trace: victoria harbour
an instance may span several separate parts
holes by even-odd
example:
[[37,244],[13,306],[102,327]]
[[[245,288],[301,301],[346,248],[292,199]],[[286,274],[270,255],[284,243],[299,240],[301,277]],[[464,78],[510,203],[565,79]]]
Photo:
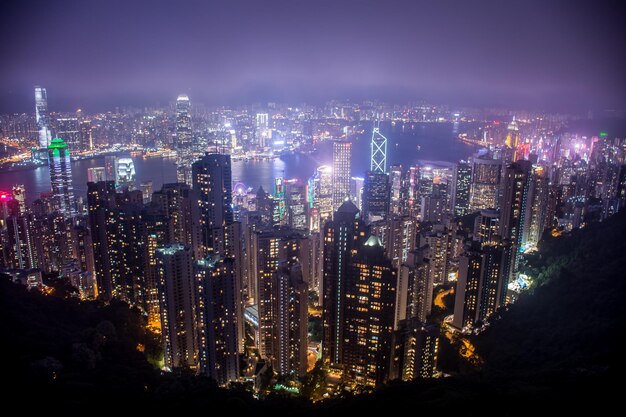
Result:
[[[450,164],[469,157],[479,147],[458,141],[458,134],[474,126],[475,123],[404,123],[393,124],[383,122],[381,130],[389,139],[388,148],[389,165],[398,164],[409,166],[418,162]],[[255,190],[261,186],[270,193],[273,189],[275,178],[309,178],[318,166],[332,164],[332,152],[331,143],[320,143],[317,150],[311,153],[291,153],[264,160],[233,160],[232,165],[233,186],[241,183]],[[34,168],[10,171],[0,171],[0,189],[9,189],[18,183],[25,186],[27,200],[31,202],[50,190],[50,180],[49,169],[46,165]],[[163,184],[176,182],[176,166],[174,158],[151,158],[133,157],[137,182],[152,181],[154,189],[160,189]],[[354,137],[352,175],[360,178],[369,168],[370,138],[368,132]],[[73,187],[77,196],[85,196],[87,192],[87,172],[89,168],[104,166],[104,156],[96,158],[74,161],[72,167]],[[366,129],[371,129],[371,123],[364,123]]]

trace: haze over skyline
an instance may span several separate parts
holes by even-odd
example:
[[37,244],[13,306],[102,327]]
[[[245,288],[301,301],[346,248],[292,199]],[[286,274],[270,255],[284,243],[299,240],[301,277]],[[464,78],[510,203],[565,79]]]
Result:
[[47,87],[51,110],[68,111],[81,107],[91,110],[108,110],[115,106],[165,104],[174,100],[178,93],[187,93],[197,102],[212,104],[237,104],[268,101],[315,102],[337,98],[378,98],[395,102],[424,99],[456,105],[503,106],[572,111],[626,107],[624,68],[626,53],[622,44],[626,34],[616,3],[513,1],[450,2],[392,1],[259,1],[239,0],[230,2],[170,1],[64,1],[23,1],[2,5],[4,23],[1,28],[3,65],[0,71],[0,113],[32,112],[32,87],[38,84]]

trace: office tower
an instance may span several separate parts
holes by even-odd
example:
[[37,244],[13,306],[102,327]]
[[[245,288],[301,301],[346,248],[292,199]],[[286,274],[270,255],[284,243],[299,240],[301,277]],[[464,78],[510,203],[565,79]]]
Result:
[[359,211],[353,203],[348,201],[343,203],[335,213],[332,221],[327,222],[324,228],[323,281],[322,285],[323,297],[323,335],[322,344],[324,361],[333,365],[341,365],[343,361],[344,330],[346,293],[346,280],[353,251],[357,249],[365,238],[366,228],[364,223],[360,220]]
[[95,275],[99,294],[106,302],[118,295],[117,281],[120,279],[117,275],[117,269],[114,269],[115,261],[112,262],[113,253],[109,248],[114,245],[114,241],[116,234],[107,231],[114,228],[117,222],[114,209],[116,205],[115,200],[115,181],[107,181],[95,183],[88,182],[87,186],[88,188],[87,195],[89,219],[93,245]]
[[132,190],[134,188],[136,176],[134,163],[131,158],[117,158],[115,161],[115,178],[116,186],[119,190],[124,189],[128,189]]
[[325,222],[332,217],[333,209],[333,184],[332,167],[324,165],[317,168],[313,176],[309,179],[308,190],[308,198],[309,208],[312,212],[311,217],[311,224],[309,229],[313,231],[320,231]]
[[53,128],[54,137],[62,138],[73,151],[81,149],[81,140],[79,123],[77,117],[67,116],[62,117],[57,117],[54,121],[54,130]]
[[360,385],[376,386],[386,382],[389,377],[392,349],[392,336],[394,324],[397,272],[386,255],[380,239],[371,235],[366,242],[358,247],[349,262],[345,284],[345,317],[341,320],[344,342],[342,348],[344,375],[348,380]]
[[482,245],[483,244],[493,244],[500,240],[500,216],[497,210],[493,209],[480,210],[480,211],[474,222],[473,239]]
[[231,160],[229,155],[208,153],[193,164],[193,189],[197,194],[199,210],[200,241],[199,252],[200,257],[209,252],[213,246],[212,241],[213,229],[230,225],[233,221]]
[[199,216],[197,202],[197,193],[186,184],[182,183],[171,183],[162,185],[161,190],[157,191],[152,194],[152,204],[159,214],[168,218],[170,236],[168,238],[168,242],[173,243],[180,243],[192,248],[196,257],[199,257],[196,246],[199,238],[196,224]]
[[300,378],[306,376],[307,366],[307,354],[308,298],[308,287],[302,276],[300,265],[288,266],[289,262],[283,262],[273,274],[273,309],[274,313],[273,346],[274,357],[272,362],[274,371],[280,376],[287,376],[292,374]]
[[387,138],[380,133],[379,121],[376,121],[373,128],[371,142],[371,150],[370,171],[377,173],[384,174],[386,173],[387,153]]
[[50,143],[48,150],[50,176],[55,208],[66,217],[74,217],[76,213],[72,181],[70,153],[66,143],[61,138],[55,138]]
[[285,194],[285,199],[287,210],[288,222],[288,226],[294,229],[300,230],[304,230],[308,229],[307,220],[306,195],[306,185],[297,179],[284,180]]
[[196,316],[196,288],[193,267],[193,258],[191,248],[180,244],[172,244],[156,250],[158,278],[158,290],[160,305],[161,320],[165,367],[170,369],[179,368],[188,368],[195,369],[198,365],[197,325]]
[[277,177],[274,181],[274,191],[273,195],[274,201],[272,217],[273,217],[272,225],[283,226],[287,226],[288,222],[288,216],[286,204],[285,193],[285,183],[283,177]]
[[269,115],[266,113],[256,113],[256,137],[257,143],[260,148],[263,148],[267,146],[267,142],[269,138]]
[[152,180],[148,180],[146,181],[142,181],[139,186],[139,190],[141,191],[143,198],[143,204],[147,204],[151,201],[153,192],[153,184]]
[[188,95],[179,95],[176,101],[176,136],[175,147],[177,154],[177,182],[191,184],[192,181],[190,168],[193,161],[193,140],[191,116],[191,104]]
[[521,158],[518,157],[519,137],[519,127],[514,116],[512,120],[507,127],[507,134],[505,140],[505,144],[507,148],[511,151],[511,158],[510,162],[514,162]]
[[394,352],[392,364],[393,379],[400,379],[403,381],[412,381],[418,379],[429,378],[433,378],[436,372],[438,348],[439,330],[438,326],[427,324],[416,319],[402,321],[400,328],[394,334]]
[[349,142],[335,141],[333,144],[333,166],[332,170],[333,174],[332,188],[333,210],[336,210],[343,204],[345,200],[350,198],[350,192],[351,154],[352,144]]
[[369,220],[373,220],[387,217],[389,210],[390,199],[389,178],[387,174],[378,172],[368,171],[365,176],[363,188],[363,195],[362,206],[363,218]]
[[39,146],[44,149],[48,147],[51,141],[51,133],[49,123],[49,119],[47,101],[47,93],[45,88],[37,86],[35,88],[36,120],[37,127],[39,134]]
[[508,281],[507,265],[511,249],[508,244],[496,244],[492,245],[484,245],[481,249],[476,246],[468,249],[459,259],[459,271],[455,299],[454,316],[452,326],[462,330],[470,330],[482,324],[501,306],[505,304]]
[[391,166],[389,171],[390,205],[390,213],[394,215],[398,215],[403,214],[403,208],[404,204],[402,200],[403,194],[403,173],[402,166],[398,165]]
[[364,177],[352,177],[350,183],[350,193],[351,201],[361,210],[363,205],[363,201]]
[[239,350],[239,325],[238,321],[244,319],[236,314],[239,297],[234,268],[234,260],[230,258],[220,258],[215,257],[201,260],[195,263],[198,286],[197,313],[197,322],[199,326],[199,360],[200,372],[212,379],[222,386],[239,379],[239,354],[244,352]]
[[22,215],[27,213],[27,209],[25,197],[25,188],[23,184],[17,184],[12,187],[12,195],[13,199],[17,202],[18,213]]
[[531,187],[531,177],[532,165],[530,161],[521,160],[508,165],[504,171],[502,182],[502,198],[500,218],[500,235],[502,238],[510,241],[512,246],[512,255],[510,272],[512,276],[506,278],[509,279],[517,273],[519,268],[519,260],[524,233],[525,219],[527,215],[527,211],[532,209],[529,200],[529,191]]
[[499,188],[501,180],[502,160],[492,159],[487,155],[482,155],[471,158],[472,172],[472,178],[470,192],[470,212],[474,212],[483,209],[494,208],[498,208],[499,200]]
[[416,319],[422,322],[426,322],[431,313],[432,306],[434,282],[430,273],[430,264],[429,260],[425,258],[425,254],[423,248],[410,252],[406,262],[404,262],[399,272],[399,280],[398,289],[399,295],[397,303],[396,326],[397,330],[401,321],[407,319]]
[[88,182],[92,182],[97,183],[97,182],[106,181],[107,179],[105,167],[91,167],[93,168],[88,168],[87,173]]
[[471,176],[471,166],[469,161],[462,161],[458,162],[455,166],[453,181],[452,193],[453,203],[452,202],[454,216],[462,216],[469,214],[470,202]]

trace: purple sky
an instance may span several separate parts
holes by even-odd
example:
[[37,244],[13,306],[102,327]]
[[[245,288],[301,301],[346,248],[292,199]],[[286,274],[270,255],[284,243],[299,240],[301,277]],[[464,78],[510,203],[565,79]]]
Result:
[[37,84],[47,87],[51,110],[104,110],[117,105],[166,103],[183,91],[196,100],[211,104],[229,104],[271,100],[304,101],[314,102],[333,98],[353,98],[376,97],[389,100],[423,99],[460,104],[576,110],[626,107],[626,83],[624,75],[626,30],[618,2],[580,1],[441,1],[396,0],[374,1],[341,0],[241,1],[76,0],[19,1],[2,2],[0,33],[0,112],[33,111],[32,87]]

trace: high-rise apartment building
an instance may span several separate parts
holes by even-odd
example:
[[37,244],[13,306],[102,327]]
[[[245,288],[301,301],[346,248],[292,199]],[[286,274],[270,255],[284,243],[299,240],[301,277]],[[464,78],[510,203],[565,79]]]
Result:
[[165,366],[170,369],[179,368],[187,368],[196,369],[198,365],[197,321],[196,316],[196,281],[193,266],[193,258],[191,248],[180,244],[172,244],[156,250],[158,278],[158,287]]

